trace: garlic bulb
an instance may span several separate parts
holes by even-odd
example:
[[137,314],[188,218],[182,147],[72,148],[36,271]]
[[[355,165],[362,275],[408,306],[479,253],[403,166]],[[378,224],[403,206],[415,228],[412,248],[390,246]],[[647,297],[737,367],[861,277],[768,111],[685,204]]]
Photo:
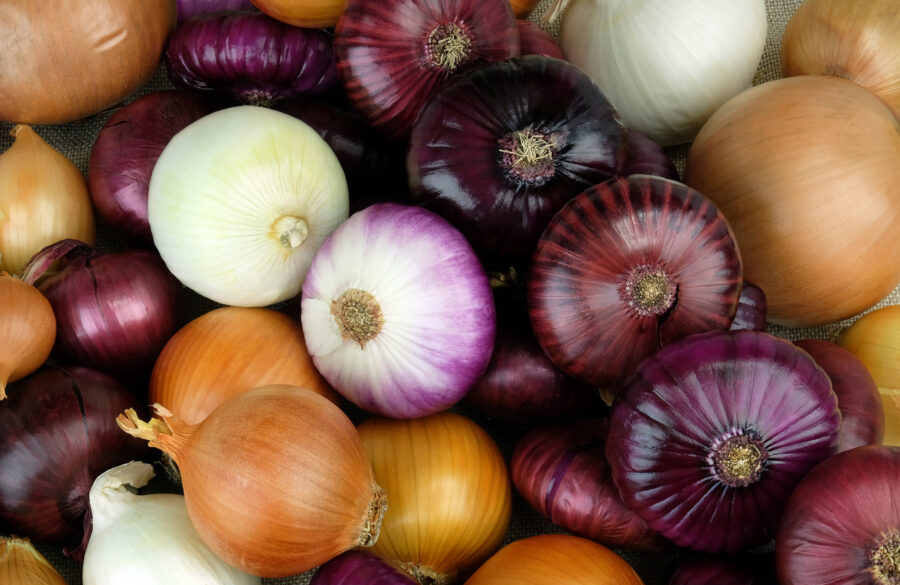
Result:
[[188,125],[169,141],[153,169],[148,192],[148,218],[154,243],[170,271],[187,287],[220,304],[236,306],[267,306],[297,296],[313,256],[323,241],[349,215],[349,195],[345,175],[333,150],[310,126],[290,115],[258,106],[238,106],[216,111]]
[[7,585],[66,585],[66,582],[60,574],[32,544],[28,538],[8,537],[0,537],[0,583]]
[[[764,0],[573,0],[565,9],[560,26],[559,41],[566,59],[585,70],[595,81],[621,116],[625,126],[645,133],[664,147],[689,142],[709,116],[729,98],[750,87],[763,52],[767,31],[767,18]],[[565,0],[557,0],[556,14]]]
[[261,579],[238,570],[216,556],[202,541],[190,521],[183,496],[169,493],[135,494],[132,489],[145,486],[154,475],[152,464],[133,461],[105,471],[95,481],[89,495],[93,529],[85,554],[82,577],[83,585],[193,585],[208,583],[220,585],[260,585]]

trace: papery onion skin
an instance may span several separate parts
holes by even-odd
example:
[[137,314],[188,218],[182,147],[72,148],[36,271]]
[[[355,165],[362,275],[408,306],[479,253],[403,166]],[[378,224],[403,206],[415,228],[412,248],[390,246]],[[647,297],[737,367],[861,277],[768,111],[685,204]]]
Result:
[[677,181],[679,180],[679,174],[675,165],[660,145],[646,135],[634,129],[628,129],[627,136],[628,152],[620,175],[627,176],[634,174],[643,174],[657,176]]
[[[837,454],[814,468],[799,484],[788,501],[775,542],[776,565],[781,585],[818,585],[825,583],[836,585],[890,585],[896,581],[897,540],[900,536],[900,515],[896,503],[896,487],[900,478],[900,451],[897,447],[877,446],[863,446]],[[880,558],[880,571],[873,570],[873,558]]]
[[148,218],[147,205],[150,178],[156,161],[169,140],[182,128],[213,111],[215,107],[211,97],[184,90],[171,90],[154,91],[136,99],[118,110],[107,120],[93,144],[88,162],[87,179],[90,195],[95,208],[104,221],[120,234],[133,242],[152,246],[153,241]]
[[346,0],[251,0],[256,7],[273,18],[297,27],[308,28],[330,28],[335,25],[346,4]]
[[765,553],[756,553],[738,556],[712,555],[689,555],[677,561],[677,567],[665,585],[778,585],[775,574],[774,555]]
[[[420,111],[447,80],[475,64],[517,57],[520,53],[519,34],[509,0],[384,0],[380,2],[365,0],[349,0],[336,25],[334,42],[338,71],[344,90],[352,103],[376,129],[391,137],[406,138]],[[444,39],[452,39],[446,56],[429,46],[429,39],[433,39],[435,47]]]
[[256,9],[250,0],[176,0],[177,16],[179,22],[198,14],[203,14],[222,11],[231,11],[254,10]]
[[549,220],[563,205],[580,192],[619,173],[626,157],[626,130],[601,91],[580,69],[562,60],[532,55],[484,65],[457,78],[441,89],[425,107],[412,129],[407,165],[413,200],[445,217],[464,234],[478,251],[488,255],[528,257]]
[[553,362],[568,374],[600,388],[606,397],[617,393],[619,385],[645,357],[669,343],[695,332],[728,329],[736,310],[742,276],[741,253],[725,216],[702,194],[682,184],[657,177],[634,175],[628,178],[621,177],[589,188],[572,199],[549,223],[535,249],[528,282],[528,303],[530,320],[538,340]]
[[643,585],[643,581],[625,560],[609,548],[584,538],[566,534],[542,534],[514,541],[504,547],[489,559],[466,581],[464,585],[556,585],[563,583],[574,585]]
[[0,575],[14,585],[68,585],[63,577],[35,547],[27,538],[0,536]]
[[707,553],[732,553],[767,543],[775,534],[788,496],[809,470],[836,452],[840,431],[840,410],[828,376],[805,351],[784,340],[764,332],[746,331],[712,331],[688,336],[659,350],[640,364],[613,405],[606,448],[613,479],[624,502],[656,530],[680,546]]
[[519,19],[517,23],[520,39],[520,54],[523,56],[531,54],[536,54],[559,59],[565,59],[562,51],[553,36],[533,21]]
[[370,552],[361,550],[352,550],[344,553],[324,564],[318,568],[309,583],[313,585],[415,585],[418,583],[405,573],[393,567],[385,560]]
[[853,82],[833,77],[806,75],[770,81],[743,92],[722,106],[707,122],[689,149],[684,181],[714,201],[728,218],[741,246],[746,278],[766,292],[769,321],[786,327],[810,327],[847,319],[877,304],[900,283],[900,166],[900,126],[890,109],[875,96]]
[[5,400],[7,384],[18,381],[41,367],[50,355],[55,342],[56,332],[56,319],[50,302],[35,286],[0,270],[0,296],[6,309],[0,313],[0,345],[4,348],[0,355],[0,401]]
[[838,453],[863,445],[881,444],[884,436],[885,426],[884,407],[875,381],[863,363],[856,358],[851,352],[834,343],[819,339],[798,339],[793,343],[810,354],[829,376],[838,400],[838,405],[841,412],[841,433]]
[[0,120],[34,124],[57,124],[79,120],[116,104],[136,91],[150,79],[159,64],[166,41],[176,23],[175,4],[173,0],[75,0],[45,3],[28,0],[4,0],[0,6],[0,69],[4,74],[0,80]]
[[202,422],[218,405],[244,391],[268,384],[287,384],[311,390],[336,403],[339,397],[316,370],[308,353],[299,323],[283,314],[268,308],[218,307],[198,316],[180,328],[166,343],[155,362],[149,382],[149,401],[161,404],[186,423],[192,425]]
[[[302,287],[301,322],[307,346],[318,370],[337,392],[367,412],[398,418],[420,417],[447,409],[460,401],[489,364],[496,332],[496,313],[487,274],[472,248],[459,231],[434,212],[416,206],[378,202],[356,213],[336,229],[317,252]],[[365,305],[364,315],[369,321],[354,319],[353,308]],[[353,329],[363,323],[371,323],[358,332]]]
[[446,411],[418,419],[404,420],[371,417],[358,425],[358,431],[378,482],[384,489],[390,503],[379,539],[371,551],[398,564],[423,585],[446,585],[457,582],[480,564],[499,548],[507,532],[512,515],[512,490],[505,461],[493,438],[470,418]]
[[185,425],[161,405],[154,405],[156,427],[136,419],[133,412],[122,413],[116,420],[122,430],[150,441],[150,445],[168,453],[179,467],[186,506],[192,522],[203,541],[226,562],[250,574],[274,579],[305,572],[356,546],[370,546],[377,540],[387,501],[376,481],[354,425],[336,405],[315,392],[294,386],[273,384],[254,388],[225,401],[198,425]]
[[736,313],[730,327],[731,330],[740,330],[745,329],[762,331],[766,329],[767,323],[767,301],[764,291],[759,287],[752,283],[745,281],[742,284]]
[[519,494],[537,511],[556,525],[570,532],[607,546],[648,551],[661,551],[671,547],[671,543],[654,531],[622,502],[611,476],[605,453],[605,443],[608,427],[608,419],[583,419],[572,422],[549,424],[533,428],[516,442],[510,464],[512,479]]
[[178,87],[200,91],[217,92],[230,95],[246,104],[267,106],[289,97],[325,93],[337,85],[337,76],[331,35],[319,29],[292,27],[259,12],[219,12],[194,16],[180,23],[166,45],[165,64],[170,79]]

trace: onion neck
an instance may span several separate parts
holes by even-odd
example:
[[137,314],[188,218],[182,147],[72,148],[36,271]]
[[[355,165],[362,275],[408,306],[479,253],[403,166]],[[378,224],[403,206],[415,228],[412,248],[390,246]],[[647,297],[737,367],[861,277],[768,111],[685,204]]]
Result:
[[456,581],[456,573],[440,573],[429,567],[413,562],[402,562],[399,567],[421,585],[447,585]]
[[511,132],[498,141],[501,167],[509,178],[516,182],[539,187],[549,181],[555,174],[555,161],[559,147],[557,137],[551,134],[540,132],[529,127],[524,129]]
[[188,425],[176,417],[166,408],[158,404],[153,404],[153,412],[158,418],[152,418],[147,422],[142,421],[133,409],[128,409],[116,418],[116,422],[120,429],[130,435],[140,439],[147,440],[150,446],[159,449],[170,456],[177,464],[182,458],[182,454],[197,426]]
[[359,289],[348,289],[339,297],[332,301],[331,313],[340,330],[342,339],[356,341],[363,349],[367,342],[375,338],[380,332],[384,324],[384,320],[380,306],[374,296],[367,292]]
[[758,482],[766,466],[768,454],[762,442],[755,434],[741,429],[727,433],[714,444],[708,456],[707,461],[714,476],[724,484],[730,487],[745,487]]
[[900,534],[893,531],[882,536],[876,547],[869,554],[870,571],[876,585],[900,585]]
[[388,507],[388,502],[387,497],[383,489],[378,485],[373,483],[372,494],[372,498],[369,503],[363,522],[357,546],[366,547],[371,547],[376,543],[379,537],[383,519]]
[[468,27],[461,23],[449,22],[438,26],[429,33],[425,42],[425,60],[431,66],[442,70],[451,74],[472,59],[472,40]]

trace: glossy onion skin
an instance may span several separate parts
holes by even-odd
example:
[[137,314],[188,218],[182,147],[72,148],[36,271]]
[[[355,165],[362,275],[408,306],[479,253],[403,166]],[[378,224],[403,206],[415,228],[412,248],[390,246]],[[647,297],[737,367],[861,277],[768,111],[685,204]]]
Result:
[[[508,0],[382,0],[376,3],[369,0],[349,0],[336,25],[334,45],[339,76],[347,94],[353,104],[376,129],[392,137],[407,137],[422,107],[431,100],[435,92],[455,74],[478,63],[503,60],[520,55],[520,46],[517,24]],[[446,23],[455,23],[469,31],[471,42],[469,57],[452,71],[429,63],[425,41],[435,28]]]
[[177,16],[179,22],[187,19],[198,14],[202,14],[227,10],[255,10],[254,6],[250,0],[176,0]]
[[288,97],[324,93],[337,85],[337,73],[334,58],[332,37],[324,30],[293,27],[259,12],[219,12],[194,16],[180,23],[170,38],[165,53],[165,62],[169,78],[177,87],[228,94],[244,103],[252,105],[270,105]]
[[396,569],[383,559],[372,553],[364,550],[352,550],[342,554],[319,567],[311,579],[308,585],[418,585],[416,581],[406,574]]
[[628,153],[620,175],[627,176],[634,174],[644,174],[657,176],[677,181],[679,180],[679,175],[674,163],[666,153],[662,146],[646,135],[629,127],[627,137]]
[[[652,527],[680,546],[711,553],[732,553],[765,543],[774,535],[787,498],[806,473],[818,463],[836,452],[840,429],[840,412],[828,376],[807,353],[785,340],[757,331],[713,331],[689,336],[658,351],[640,364],[613,406],[606,449],[614,480],[624,501]],[[712,460],[713,448],[737,434],[757,440],[757,452],[767,454],[757,478],[746,485],[728,485]]]
[[532,21],[518,19],[517,23],[520,39],[520,52],[522,56],[532,54],[536,54],[559,59],[565,59],[561,49],[551,34]]
[[513,482],[519,493],[535,510],[561,528],[607,546],[647,550],[667,549],[668,541],[648,527],[646,523],[623,503],[613,482],[605,453],[605,443],[608,427],[607,419],[583,419],[578,421],[552,424],[537,427],[525,434],[516,444],[510,464]]
[[[727,329],[733,318],[739,297],[742,268],[738,245],[725,218],[705,196],[679,183],[656,177],[632,176],[596,185],[577,195],[551,220],[535,248],[527,289],[530,320],[540,344],[558,367],[575,377],[615,394],[621,381],[646,357],[661,347],[694,332]],[[677,286],[673,307],[661,315],[640,315],[633,307],[623,284],[627,275],[642,265],[660,266]]]
[[896,491],[900,476],[900,448],[885,446],[864,446],[835,455],[812,470],[797,487],[788,501],[776,539],[776,563],[780,585],[880,585],[870,572],[869,554],[885,535],[897,536],[897,528],[900,524],[900,509],[897,502]]
[[[564,61],[536,55],[486,65],[458,78],[441,90],[425,108],[412,130],[407,166],[413,200],[441,214],[462,231],[477,250],[487,254],[528,257],[549,220],[568,201],[583,190],[618,174],[626,157],[626,130],[599,88],[581,70]],[[497,142],[527,127],[551,137],[555,145],[552,175],[538,183],[525,182],[507,170],[508,159]]]
[[738,330],[745,329],[762,331],[766,329],[767,323],[767,301],[764,291],[759,287],[752,283],[744,281],[742,285],[736,313],[730,327],[731,330]]

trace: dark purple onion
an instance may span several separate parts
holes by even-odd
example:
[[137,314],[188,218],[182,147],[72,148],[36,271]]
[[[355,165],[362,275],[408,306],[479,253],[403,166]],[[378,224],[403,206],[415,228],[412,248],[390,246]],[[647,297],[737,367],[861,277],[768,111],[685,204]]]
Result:
[[624,176],[635,174],[644,174],[662,177],[678,181],[680,176],[673,162],[666,153],[663,147],[644,134],[634,129],[629,129],[627,137],[628,151],[624,166],[620,174]]
[[[149,373],[159,353],[180,324],[180,283],[171,275],[156,251],[141,249],[105,252],[76,240],[68,239],[46,247],[32,257],[23,272],[23,280],[35,284],[49,301],[56,317],[57,332],[53,355],[60,363],[85,366],[105,372],[127,382],[141,382]],[[51,265],[62,258],[66,260],[64,269],[40,279]]]
[[232,11],[257,10],[251,0],[176,0],[176,13],[179,22],[199,14],[204,14],[223,11]]
[[550,221],[535,250],[528,282],[529,316],[538,341],[555,364],[570,375],[600,388],[609,401],[618,390],[619,383],[632,372],[641,360],[663,346],[692,333],[729,328],[739,297],[742,267],[737,243],[725,218],[707,198],[679,182],[644,175],[618,178],[592,187],[575,197]]
[[519,19],[517,23],[520,39],[520,50],[522,56],[533,54],[541,55],[554,58],[564,59],[563,53],[558,44],[548,32],[532,21]]
[[680,559],[674,572],[666,585],[778,585],[775,573],[774,556],[770,553],[755,553],[735,556],[715,555],[689,555]]
[[181,90],[164,90],[145,95],[124,106],[111,116],[100,131],[92,148],[87,169],[87,179],[91,198],[98,213],[114,230],[134,242],[153,245],[148,218],[148,197],[149,183],[153,168],[163,149],[174,135],[189,124],[211,112],[217,107],[205,96]]
[[864,445],[881,444],[884,436],[885,418],[883,402],[876,383],[868,369],[853,353],[834,343],[819,339],[801,339],[793,343],[810,354],[819,366],[823,368],[830,378],[837,397],[842,417],[839,452]]
[[407,164],[413,199],[438,213],[459,228],[479,252],[501,256],[528,256],[552,216],[576,194],[619,173],[626,155],[626,132],[614,110],[597,86],[582,70],[564,61],[537,55],[533,55],[482,66],[460,77],[440,91],[426,107],[413,128]]
[[506,0],[348,0],[335,28],[335,49],[339,74],[347,96],[373,127],[391,137],[406,137],[424,105],[430,102],[438,89],[457,74],[479,64],[516,57],[520,52],[518,29],[510,3]]
[[[116,425],[116,416],[128,407],[142,412],[141,404],[130,390],[105,374],[85,368],[45,367],[10,386],[13,390],[0,409],[0,525],[3,531],[27,537],[37,544],[76,546],[85,537],[82,546],[86,545],[90,523],[87,517],[89,492],[95,478],[110,467],[148,455],[146,444],[123,433]],[[79,559],[83,549],[67,551]]]
[[731,553],[767,543],[775,535],[787,498],[808,471],[836,452],[840,433],[840,412],[827,375],[807,353],[786,340],[758,331],[713,331],[692,335],[666,346],[642,362],[613,405],[606,451],[613,479],[624,502],[656,530],[680,546],[708,553]]
[[411,578],[405,573],[394,568],[383,559],[368,551],[356,550],[351,550],[336,557],[318,568],[310,581],[308,585],[417,585],[416,581]]
[[324,93],[337,86],[337,75],[333,51],[333,37],[324,30],[295,27],[274,19],[260,12],[220,12],[194,16],[180,23],[169,39],[164,59],[169,77],[177,87],[229,95],[246,104],[267,106],[289,97]]
[[750,282],[744,281],[742,285],[741,293],[738,302],[738,307],[733,321],[730,327],[731,330],[740,330],[744,329],[762,331],[766,330],[767,316],[767,300],[764,291],[759,287]]
[[559,527],[607,546],[646,550],[664,550],[672,544],[652,529],[622,502],[611,476],[605,453],[605,444],[609,422],[605,419],[585,419],[579,421],[546,425],[531,430],[517,442],[510,464],[511,477],[518,492],[536,511]]

